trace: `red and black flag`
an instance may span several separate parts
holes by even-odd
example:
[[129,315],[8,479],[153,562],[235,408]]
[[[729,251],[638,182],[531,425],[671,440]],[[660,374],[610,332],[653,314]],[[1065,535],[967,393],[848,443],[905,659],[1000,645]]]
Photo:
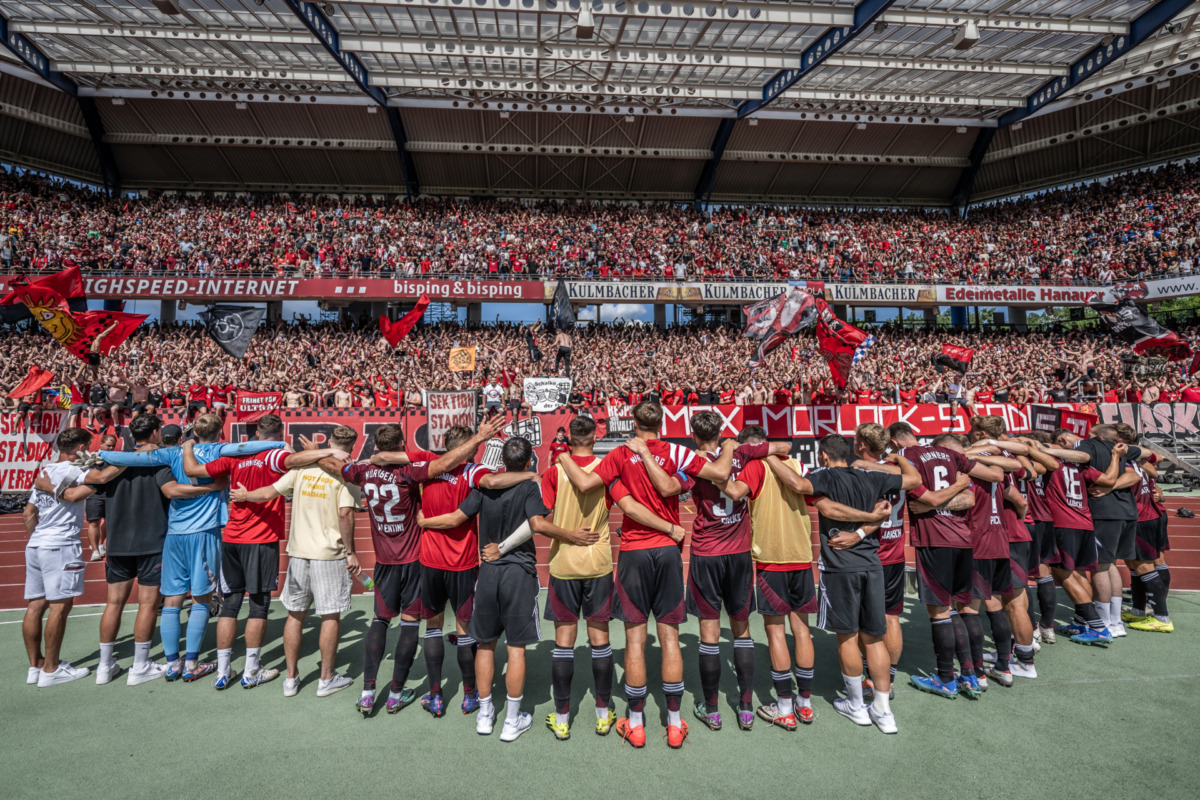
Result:
[[1135,353],[1145,356],[1160,356],[1172,361],[1185,359],[1192,355],[1192,349],[1186,341],[1151,318],[1128,297],[1123,297],[1116,303],[1095,302],[1090,306],[1098,312],[1114,337],[1131,345]]
[[814,302],[819,312],[816,323],[817,339],[834,381],[838,388],[844,388],[851,373],[855,352],[868,338],[868,334],[855,326],[838,318],[824,301],[819,299]]
[[77,266],[14,288],[10,293],[0,300],[0,305],[23,304],[31,314],[52,336],[77,357],[93,364],[124,342],[147,316],[114,311],[73,311],[66,299],[69,294],[82,295],[82,280]]
[[[49,277],[58,278],[57,285],[60,292],[65,299],[70,310],[75,313],[87,312],[87,300],[78,268],[74,267]],[[13,324],[29,319],[31,315],[29,308],[21,303],[0,305],[0,323]],[[29,281],[22,274],[11,280],[10,286],[13,291],[22,286],[29,285]]]
[[421,318],[430,303],[430,298],[423,292],[412,310],[399,320],[393,323],[385,316],[381,316],[379,322],[381,331],[391,347],[395,348],[408,334]]
[[943,344],[941,352],[934,356],[933,361],[934,365],[942,365],[956,372],[965,373],[970,367],[974,352],[970,349],[952,344]]
[[743,334],[747,337],[758,340],[759,344],[748,363],[749,369],[757,368],[769,353],[785,340],[787,336],[811,326],[816,320],[818,315],[817,302],[810,293],[794,287],[778,296],[758,302],[747,310],[747,324]]

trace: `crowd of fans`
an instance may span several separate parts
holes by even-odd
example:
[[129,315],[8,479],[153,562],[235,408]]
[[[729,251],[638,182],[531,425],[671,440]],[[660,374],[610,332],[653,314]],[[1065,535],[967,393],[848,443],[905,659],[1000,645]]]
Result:
[[[34,364],[54,371],[56,377],[42,401],[72,408],[82,424],[99,428],[147,409],[226,410],[237,391],[281,393],[284,408],[422,407],[427,391],[475,389],[481,407],[489,403],[522,413],[524,377],[569,374],[573,380],[571,404],[578,407],[656,399],[668,404],[810,404],[948,402],[962,403],[1097,400],[1112,402],[1200,401],[1200,381],[1185,377],[1178,364],[1150,369],[1150,376],[1129,375],[1129,348],[1095,333],[940,332],[884,326],[874,331],[875,343],[855,366],[845,389],[836,388],[812,332],[803,332],[770,354],[763,366],[751,373],[745,366],[755,343],[731,327],[677,327],[661,330],[640,323],[581,327],[573,333],[569,360],[559,358],[553,336],[540,326],[502,324],[478,328],[439,324],[418,327],[393,351],[369,320],[315,323],[303,320],[261,326],[244,360],[228,357],[198,324],[144,325],[97,368],[84,365],[41,332],[9,327],[0,336],[7,357],[0,367],[0,389],[6,395]],[[948,342],[974,349],[974,358],[965,376],[933,364],[933,357]],[[476,347],[477,359],[474,372],[450,372],[447,353],[455,346]],[[1179,334],[1196,343],[1200,330],[1182,327]],[[7,408],[17,409],[19,400],[7,399]]]
[[87,272],[135,275],[260,275],[302,277],[404,276],[664,280],[804,279],[853,282],[1098,284],[1190,273],[1195,269],[1200,216],[1200,166],[1192,161],[1129,174],[1100,183],[974,208],[967,219],[950,218],[944,211],[835,210],[729,207],[706,215],[683,206],[427,200],[410,205],[396,199],[162,195],[145,198],[116,198],[30,173],[0,173],[0,262],[13,271],[51,272],[76,263]]

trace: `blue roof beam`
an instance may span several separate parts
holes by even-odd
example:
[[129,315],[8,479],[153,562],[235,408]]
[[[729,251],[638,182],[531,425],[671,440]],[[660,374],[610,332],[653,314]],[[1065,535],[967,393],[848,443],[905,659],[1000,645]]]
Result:
[[0,13],[0,35],[3,45],[46,82],[75,99],[90,136],[98,161],[102,183],[111,194],[119,194],[121,189],[121,178],[110,146],[104,141],[105,133],[100,115],[93,97],[80,97],[78,84],[71,78],[51,68],[51,60],[33,41],[19,32],[11,30],[7,17]]
[[371,83],[369,73],[362,61],[353,53],[342,49],[338,31],[322,10],[314,3],[297,0],[286,0],[287,4],[298,18],[357,85],[366,94],[385,110],[401,162],[401,167],[406,195],[410,200],[420,193],[414,161],[407,147],[407,138],[399,110],[388,105],[388,95],[383,89]]

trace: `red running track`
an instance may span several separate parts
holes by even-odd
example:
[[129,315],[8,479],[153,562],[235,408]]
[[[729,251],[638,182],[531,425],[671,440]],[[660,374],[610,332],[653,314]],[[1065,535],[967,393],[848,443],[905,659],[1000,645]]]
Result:
[[[1172,571],[1172,588],[1200,590],[1200,497],[1177,497],[1167,494],[1166,504],[1171,514],[1169,533],[1172,548],[1167,559]],[[27,540],[19,514],[0,516],[0,609],[24,608],[24,547]],[[103,562],[96,562],[87,566],[84,595],[76,602],[83,604],[104,603],[106,595]],[[375,565],[368,521],[365,514],[356,514],[355,543],[364,569],[370,570]],[[548,582],[547,562],[549,545],[543,537],[536,537],[539,564],[538,573],[543,586]],[[682,517],[683,526],[689,529],[694,516],[694,506],[684,502]],[[621,519],[620,509],[613,508],[610,527],[615,542]],[[1188,519],[1175,516],[1176,509],[1185,506],[1198,514],[1196,518]],[[287,565],[286,551],[281,555],[281,571],[280,584]],[[690,549],[685,545],[683,552],[685,571]],[[355,593],[364,591],[360,584],[355,583]],[[84,557],[90,557],[85,538]],[[813,524],[815,541],[816,520],[814,512]],[[614,544],[614,559],[617,554]]]

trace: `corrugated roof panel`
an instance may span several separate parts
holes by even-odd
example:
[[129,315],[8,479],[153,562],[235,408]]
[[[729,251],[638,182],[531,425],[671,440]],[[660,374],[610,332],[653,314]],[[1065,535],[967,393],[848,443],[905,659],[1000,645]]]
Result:
[[149,186],[190,183],[190,179],[171,158],[166,147],[155,145],[113,145],[112,149],[118,170],[126,186]]

